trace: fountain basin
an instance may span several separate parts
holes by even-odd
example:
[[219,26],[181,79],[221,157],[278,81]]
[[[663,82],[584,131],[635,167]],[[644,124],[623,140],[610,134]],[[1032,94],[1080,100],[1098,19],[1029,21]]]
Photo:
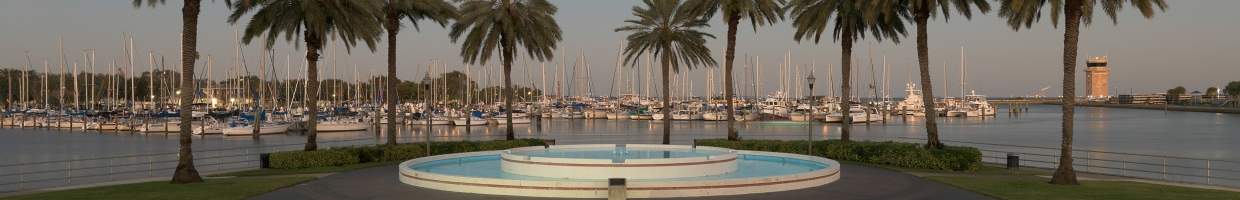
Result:
[[[840,174],[838,162],[820,157],[781,153],[752,151],[739,151],[712,147],[673,145],[625,145],[638,151],[681,149],[666,156],[659,155],[652,157],[641,155],[623,156],[623,163],[616,163],[608,158],[596,168],[612,168],[601,165],[662,163],[667,162],[682,164],[705,160],[709,157],[734,163],[730,171],[720,174],[693,176],[659,172],[660,168],[650,168],[649,173],[668,175],[628,179],[625,188],[626,197],[633,198],[690,197],[762,193],[792,190],[820,186],[838,180]],[[581,198],[606,198],[608,194],[608,180],[590,172],[575,170],[551,171],[551,176],[534,176],[528,174],[549,173],[545,171],[536,172],[517,170],[503,157],[529,157],[540,162],[563,161],[554,158],[575,159],[604,159],[597,155],[590,156],[594,151],[545,151],[553,154],[541,153],[538,149],[595,149],[616,148],[615,145],[557,145],[546,147],[528,147],[506,150],[463,153],[432,156],[410,160],[399,164],[399,178],[404,183],[420,187],[448,191],[485,194],[542,197]],[[703,153],[686,153],[682,150],[699,150]],[[712,166],[703,165],[698,167],[707,168]]]
[[531,147],[515,148],[501,152],[501,168],[504,172],[521,175],[552,178],[599,179],[617,178],[636,179],[656,179],[698,177],[724,174],[737,171],[737,155],[734,150],[712,147],[631,144],[627,145],[599,144],[589,144],[587,145],[559,145],[544,147]]

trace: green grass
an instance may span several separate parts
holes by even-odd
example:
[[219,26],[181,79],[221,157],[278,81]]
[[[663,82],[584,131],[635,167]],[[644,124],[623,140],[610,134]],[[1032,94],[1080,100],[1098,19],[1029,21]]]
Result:
[[245,177],[207,179],[204,183],[184,184],[170,184],[165,181],[138,183],[48,192],[28,195],[0,198],[4,200],[46,200],[69,199],[93,199],[142,200],[149,199],[153,200],[176,199],[224,200],[243,199],[254,196],[299,183],[315,179],[313,175],[290,175],[282,176]]
[[924,178],[944,183],[1000,199],[1019,200],[1095,199],[1152,199],[1240,199],[1240,192],[1235,192],[1174,186],[1127,181],[1080,181],[1081,185],[1073,186],[1047,184],[1049,172],[1034,170],[1011,170],[990,166],[985,166],[974,172],[959,172],[890,168],[911,173],[922,174]]

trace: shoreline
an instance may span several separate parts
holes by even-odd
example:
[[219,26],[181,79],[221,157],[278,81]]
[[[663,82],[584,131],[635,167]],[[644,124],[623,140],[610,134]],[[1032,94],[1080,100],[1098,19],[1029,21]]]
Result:
[[[1194,112],[1222,113],[1229,114],[1240,114],[1240,108],[1218,107],[1185,106],[1171,105],[1162,105],[1140,104],[1111,104],[1089,103],[1078,103],[1077,106],[1096,107],[1119,108],[1134,109],[1157,110],[1175,111]],[[1046,105],[1062,105],[1059,103],[1042,103]]]

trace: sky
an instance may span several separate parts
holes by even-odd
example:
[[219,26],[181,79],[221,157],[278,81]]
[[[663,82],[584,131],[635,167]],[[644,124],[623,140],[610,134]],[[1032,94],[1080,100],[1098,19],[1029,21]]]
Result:
[[[1110,57],[1112,94],[1147,93],[1160,92],[1181,85],[1192,91],[1240,80],[1240,38],[1240,14],[1228,9],[1240,6],[1240,1],[1169,1],[1169,9],[1148,20],[1131,8],[1121,11],[1117,25],[1099,15],[1094,23],[1081,29],[1079,65],[1077,80],[1078,95],[1084,95],[1084,60],[1086,56],[1105,55]],[[102,69],[115,60],[123,64],[122,33],[134,35],[136,71],[146,71],[148,55],[163,56],[172,64],[177,59],[181,26],[180,1],[170,0],[166,6],[133,8],[128,0],[90,1],[59,1],[12,0],[0,2],[0,42],[0,67],[21,69],[28,52],[36,70],[41,70],[44,59],[59,69],[58,38],[62,38],[68,65],[82,61],[82,50],[95,49],[98,69]],[[997,15],[998,2],[991,2],[996,11],[968,19],[954,15],[950,20],[932,19],[928,31],[935,92],[958,96],[961,91],[960,78],[961,48],[966,58],[966,89],[990,96],[1023,96],[1045,87],[1049,96],[1058,96],[1062,79],[1062,27],[1056,29],[1047,18],[1030,28],[1014,32]],[[597,95],[611,94],[619,44],[626,34],[612,31],[632,17],[631,8],[641,2],[622,0],[551,0],[559,9],[556,18],[565,36],[559,45],[565,52],[547,63],[545,79],[540,65],[531,61],[514,67],[513,83],[542,88],[542,80],[554,85],[555,62],[565,62],[571,66],[581,54],[589,64],[590,93]],[[818,79],[814,93],[827,93],[828,72],[835,88],[839,86],[840,45],[832,40],[796,42],[792,38],[793,27],[786,21],[754,29],[742,21],[737,41],[736,77],[739,95],[753,96],[754,67],[746,65],[746,58],[757,58],[759,94],[765,95],[779,88],[779,80],[796,80],[800,86],[811,67]],[[427,71],[426,64],[436,60],[446,63],[448,70],[464,70],[459,46],[452,42],[445,29],[431,22],[421,21],[419,32],[407,27],[398,36],[398,76],[402,79],[421,79]],[[875,60],[875,77],[882,78],[882,59],[886,58],[889,93],[895,97],[903,96],[904,83],[917,80],[915,33],[910,32],[896,43],[892,40],[858,42],[854,48],[854,70],[861,70],[858,88],[866,89],[870,83],[870,59]],[[234,31],[243,28],[247,19],[231,25],[225,20],[229,12],[221,0],[205,1],[199,23],[199,51],[214,58],[213,79],[223,79],[226,73],[221,69],[234,64]],[[381,42],[373,52],[363,45],[347,52],[342,48],[337,49],[336,68],[331,66],[331,52],[323,52],[323,77],[339,77],[351,81],[354,69],[362,77],[384,73],[386,65],[385,42]],[[292,60],[292,77],[298,77],[304,58],[296,46],[282,43],[276,46],[277,74],[284,76],[285,57]],[[711,67],[684,71],[696,95],[704,95],[709,87]],[[707,42],[721,64],[726,28],[717,17],[706,31],[718,37]],[[257,66],[261,43],[242,46],[248,66]],[[499,85],[499,65],[470,66],[471,73],[482,77],[488,68],[493,69],[491,85]],[[805,70],[782,77],[777,73],[786,53],[793,66],[805,66]],[[632,85],[640,93],[645,79],[639,77],[634,83],[614,84],[623,90]],[[624,80],[632,79],[633,68],[626,68]],[[658,80],[654,78],[650,93],[657,93]],[[199,74],[204,73],[205,59],[199,61]],[[872,96],[868,89],[861,95]],[[721,65],[713,73],[721,73]]]

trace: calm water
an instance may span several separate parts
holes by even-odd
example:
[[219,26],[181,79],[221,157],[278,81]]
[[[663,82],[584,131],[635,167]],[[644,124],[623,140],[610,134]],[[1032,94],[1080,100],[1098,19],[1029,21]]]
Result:
[[[1077,148],[1116,152],[1179,156],[1240,161],[1240,115],[1127,109],[1079,107],[1077,111],[1075,143]],[[0,163],[18,163],[115,155],[176,152],[177,147],[176,135],[155,134],[105,133],[50,129],[2,128],[0,132]],[[940,127],[943,139],[950,140],[1051,147],[1057,147],[1060,141],[1060,119],[1059,106],[1032,106],[1029,112],[1014,116],[1001,111],[997,117],[981,118],[943,118]],[[663,122],[617,120],[544,119],[541,125],[518,125],[514,128],[519,137],[554,139],[561,144],[613,143],[659,143]],[[781,121],[737,123],[742,137],[768,139],[804,139],[808,130],[812,130],[815,138],[829,137],[838,138],[840,124],[816,124],[811,128],[802,123]],[[283,145],[289,148],[304,141],[304,136],[297,134],[265,135],[257,142],[250,137],[194,136],[194,150]],[[891,119],[885,123],[854,125],[854,137],[909,137],[924,138],[923,122],[919,118]],[[674,122],[672,139],[674,144],[690,144],[693,139],[725,137],[727,122],[686,121]],[[480,126],[471,128],[446,126],[436,126],[431,133],[435,140],[478,140],[503,139],[503,126]],[[352,140],[347,144],[365,144],[382,143],[383,133],[369,131],[324,133],[319,134],[319,141]],[[426,132],[425,127],[403,127],[398,133],[401,142],[420,141]]]
[[563,158],[605,159],[619,160],[628,159],[676,158],[701,157],[726,154],[727,152],[722,151],[716,151],[692,149],[678,150],[670,150],[654,148],[637,148],[627,147],[622,153],[618,153],[619,148],[614,147],[612,148],[585,148],[563,149],[554,149],[513,152],[512,155],[524,155],[534,157]]

